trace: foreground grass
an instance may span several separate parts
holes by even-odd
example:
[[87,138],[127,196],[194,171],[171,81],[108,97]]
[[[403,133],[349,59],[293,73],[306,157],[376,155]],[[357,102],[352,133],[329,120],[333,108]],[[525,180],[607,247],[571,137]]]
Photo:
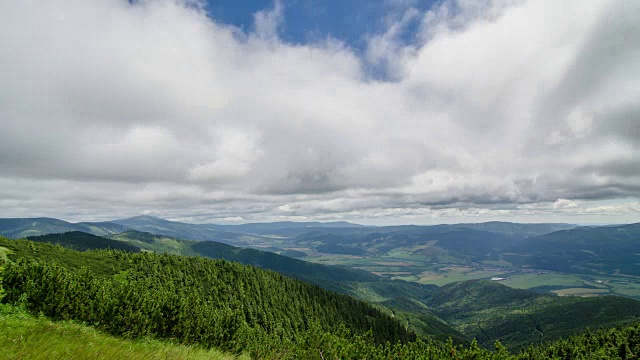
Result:
[[223,360],[238,359],[237,357],[223,353],[214,349],[209,350],[153,340],[126,340],[107,335],[87,326],[70,322],[55,322],[43,317],[39,318],[30,315],[12,306],[0,304],[0,347],[3,359],[157,359],[204,359]]

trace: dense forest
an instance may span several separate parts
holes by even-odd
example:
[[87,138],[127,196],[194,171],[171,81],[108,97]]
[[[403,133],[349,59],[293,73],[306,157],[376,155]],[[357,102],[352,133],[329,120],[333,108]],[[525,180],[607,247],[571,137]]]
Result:
[[33,241],[60,245],[74,250],[83,251],[101,249],[106,249],[121,250],[129,252],[139,252],[140,248],[121,241],[113,240],[79,231],[71,231],[71,232],[51,234],[27,237],[26,239]]
[[73,319],[93,324],[109,333],[131,337],[148,336],[170,339],[233,351],[238,351],[299,340],[299,335],[317,326],[320,332],[342,331],[370,337],[377,344],[414,341],[417,337],[403,325],[369,304],[263,269],[220,260],[151,253],[132,253],[110,250],[79,252],[53,245],[17,240],[11,242],[11,254],[3,272],[2,284],[6,292],[3,302],[22,304],[31,312],[40,313],[55,319]]

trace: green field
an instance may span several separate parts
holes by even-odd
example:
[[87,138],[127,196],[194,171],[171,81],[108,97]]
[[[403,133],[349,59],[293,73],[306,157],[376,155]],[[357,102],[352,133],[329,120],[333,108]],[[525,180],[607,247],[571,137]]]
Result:
[[[35,317],[15,307],[7,305],[0,305],[0,346],[3,359],[135,359],[202,359],[223,360],[239,358],[222,353],[216,350],[206,350],[196,347],[173,344],[169,342],[150,339],[128,340],[117,338],[98,331],[91,327],[71,322],[55,322],[43,317]],[[240,359],[249,359],[244,356]]]
[[584,296],[617,295],[640,299],[640,279],[629,276],[598,276],[579,274],[556,273],[549,271],[538,271],[513,267],[508,263],[501,261],[484,262],[481,264],[467,265],[456,263],[435,263],[427,261],[422,255],[412,255],[407,249],[401,248],[392,251],[383,256],[326,255],[305,257],[306,260],[327,265],[337,265],[350,267],[368,271],[380,276],[387,278],[441,286],[460,281],[497,277],[506,278],[499,283],[513,288],[522,289],[529,289],[564,296]]
[[585,297],[602,295],[610,293],[605,289],[580,288],[569,288],[565,289],[551,291],[561,296],[580,296]]
[[549,274],[519,274],[510,276],[507,280],[502,281],[502,284],[515,288],[522,289],[528,289],[543,286],[552,286],[575,287],[583,286],[583,280],[578,276],[573,275],[557,274],[551,273]]
[[7,260],[7,255],[11,254],[12,252],[11,250],[5,247],[1,247],[0,245],[0,260]]

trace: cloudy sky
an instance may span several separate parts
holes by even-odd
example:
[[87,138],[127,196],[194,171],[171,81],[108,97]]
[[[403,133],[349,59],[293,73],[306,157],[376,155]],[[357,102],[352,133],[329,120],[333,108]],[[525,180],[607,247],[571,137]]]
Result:
[[493,220],[538,222],[621,223],[640,222],[640,0],[540,0],[346,1],[294,0],[273,1],[123,0],[22,0],[0,2],[0,217],[50,216],[73,221],[110,219],[145,214],[183,221],[225,223],[284,220],[345,220],[370,224],[469,222]]

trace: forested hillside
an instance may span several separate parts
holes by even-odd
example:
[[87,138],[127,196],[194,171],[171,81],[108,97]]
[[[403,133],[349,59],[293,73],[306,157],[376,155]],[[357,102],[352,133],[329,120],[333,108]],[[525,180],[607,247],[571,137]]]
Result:
[[[341,325],[353,334],[363,334],[372,329],[373,340],[377,343],[415,340],[415,335],[398,322],[370,305],[347,296],[333,293],[270,271],[220,260],[148,253],[128,253],[108,250],[79,252],[52,245],[19,240],[13,241],[2,239],[0,244],[11,252],[7,258],[15,261],[6,265],[3,276],[3,285],[6,291],[5,302],[22,303],[31,311],[43,313],[54,318],[79,320],[94,324],[113,334],[138,337],[149,335],[165,338],[181,338],[187,343],[196,343],[237,351],[250,346],[255,341],[294,341],[299,333],[309,330],[316,324],[324,331],[337,331]],[[79,269],[78,264],[87,264]]]
[[640,314],[640,302],[627,298],[615,296],[591,297],[562,297],[536,293],[529,291],[510,288],[494,282],[479,280],[472,280],[450,284],[434,290],[424,302],[435,315],[443,319],[469,337],[477,339],[482,346],[489,346],[498,339],[512,350],[521,348],[531,343],[537,343],[569,336],[582,329],[616,325],[637,319]]
[[80,231],[102,236],[107,235],[114,234],[129,230],[127,227],[109,222],[97,222],[93,223],[89,222],[74,223],[52,218],[5,218],[0,220],[0,236],[12,238],[22,238],[30,236],[34,236],[75,231]]
[[268,269],[303,280],[312,282],[327,287],[335,286],[334,282],[345,281],[377,281],[381,278],[365,271],[326,265],[316,264],[264,251],[254,249],[237,247],[213,241],[193,241],[173,238],[165,236],[154,235],[149,233],[136,231],[130,231],[119,234],[113,235],[110,238],[119,240],[126,244],[130,244],[147,250],[184,255],[194,255],[237,262],[248,265],[252,265]]
[[530,238],[508,249],[509,254],[503,255],[504,259],[516,265],[567,272],[594,274],[626,274],[634,276],[640,276],[639,258],[640,248],[640,223],[624,225],[579,228],[555,232]]

